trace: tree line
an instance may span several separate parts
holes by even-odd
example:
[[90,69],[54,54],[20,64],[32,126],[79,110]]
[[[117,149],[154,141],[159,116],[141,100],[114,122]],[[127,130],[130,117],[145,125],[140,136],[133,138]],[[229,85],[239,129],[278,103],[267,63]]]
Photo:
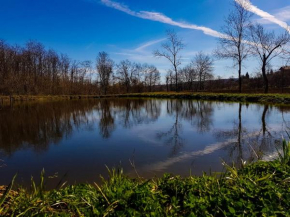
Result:
[[[181,67],[182,63],[181,53],[185,46],[181,38],[173,31],[167,31],[167,41],[163,43],[160,49],[153,52],[154,57],[167,59],[170,65],[162,85],[160,72],[154,65],[135,63],[125,59],[116,64],[106,52],[100,52],[97,56],[96,61],[74,61],[65,54],[58,54],[55,50],[45,48],[42,43],[31,41],[27,42],[25,46],[12,46],[0,39],[0,94],[4,95],[19,94],[50,94],[55,95],[66,94],[104,94],[157,91],[203,91],[222,90],[230,81],[233,90],[238,86],[238,92],[243,92],[242,87],[253,88],[260,86],[260,80],[265,93],[269,92],[269,84],[277,87],[285,77],[285,73],[280,73],[281,77],[274,76],[274,81],[269,81],[269,69],[271,65],[271,60],[278,56],[290,62],[290,52],[287,46],[290,41],[290,34],[286,31],[278,36],[272,31],[266,31],[262,25],[251,23],[252,14],[247,9],[247,5],[242,2],[234,1],[232,10],[225,19],[225,23],[221,30],[222,35],[218,40],[218,45],[212,54],[206,54],[201,51],[196,54],[188,65]],[[238,85],[229,79],[215,78],[213,74],[214,59],[231,59],[234,66],[238,68]],[[249,57],[256,58],[260,65],[260,74],[249,81],[242,71],[245,62]],[[289,84],[283,81],[283,88]]]
[[92,80],[92,70],[90,61],[82,61],[82,62],[71,60],[66,54],[59,54],[55,51],[51,49],[47,50],[41,43],[31,41],[27,42],[25,46],[22,47],[18,45],[12,46],[1,40],[0,43],[0,93],[5,95],[14,94],[95,94],[95,89]]
[[[265,30],[263,26],[259,24],[255,24],[251,22],[252,14],[247,8],[248,6],[246,2],[237,0],[233,4],[233,9],[225,19],[225,23],[221,30],[222,35],[219,37],[217,49],[213,51],[213,56],[218,59],[232,59],[234,67],[238,67],[238,91],[242,93],[242,82],[243,78],[242,67],[244,66],[244,62],[250,57],[257,58],[259,62],[261,74],[262,76],[264,93],[268,93],[269,89],[269,80],[267,70],[270,66],[271,60],[278,56],[289,61],[290,57],[287,45],[290,41],[290,34],[286,29],[282,34],[277,35],[272,31]],[[205,90],[205,81],[212,81],[214,77],[212,73],[213,65],[213,59],[210,55],[206,55],[201,52],[197,54],[190,64],[184,68],[180,69],[178,68],[181,64],[181,58],[180,53],[184,46],[181,39],[172,31],[167,31],[167,42],[162,45],[162,51],[158,50],[154,52],[154,56],[165,58],[171,63],[172,69],[167,74],[166,79],[167,91],[169,83],[172,88],[172,84],[175,83],[175,90],[178,91],[183,89],[177,85],[179,84],[187,84],[186,90],[198,90],[200,91]],[[220,82],[213,82],[215,87],[219,86]],[[208,86],[212,86],[211,82],[207,82]]]
[[160,83],[160,73],[156,67],[152,65],[135,63],[125,59],[116,65],[106,52],[100,52],[97,57],[95,64],[91,61],[79,61],[73,60],[65,54],[59,54],[55,51],[51,49],[46,49],[42,43],[31,41],[27,42],[25,46],[22,47],[18,45],[12,46],[7,43],[3,40],[0,40],[0,95],[23,94],[48,94],[57,95],[62,94],[66,95],[75,94],[99,94],[132,92],[153,91],[156,85]]

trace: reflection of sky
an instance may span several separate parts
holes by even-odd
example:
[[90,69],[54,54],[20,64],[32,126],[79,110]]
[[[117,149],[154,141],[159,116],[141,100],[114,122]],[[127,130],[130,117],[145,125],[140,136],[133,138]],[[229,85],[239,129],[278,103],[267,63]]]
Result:
[[[110,108],[111,114],[114,119],[115,128],[110,133],[109,138],[103,138],[101,133],[99,124],[102,117],[102,110],[95,107],[87,112],[87,116],[79,127],[74,126],[72,134],[63,138],[55,145],[51,144],[47,150],[40,152],[35,152],[33,147],[28,148],[23,146],[8,157],[4,159],[7,167],[1,169],[0,184],[9,182],[12,175],[18,171],[20,177],[27,181],[32,173],[35,177],[44,167],[49,175],[56,173],[62,174],[69,173],[68,178],[71,182],[75,181],[80,182],[92,181],[98,178],[98,174],[106,174],[105,164],[109,167],[121,165],[129,173],[132,169],[128,161],[133,158],[141,175],[146,176],[160,175],[165,172],[170,172],[182,175],[188,175],[191,169],[193,174],[199,174],[203,171],[209,171],[210,167],[214,171],[221,171],[221,159],[230,160],[229,151],[233,143],[237,141],[236,137],[217,138],[216,133],[220,131],[231,131],[238,124],[239,103],[226,103],[206,102],[208,112],[202,111],[207,120],[208,127],[202,132],[198,129],[197,120],[201,120],[198,112],[189,119],[181,116],[182,112],[178,113],[178,121],[180,125],[178,132],[182,144],[173,153],[174,142],[166,143],[171,134],[162,138],[158,138],[158,133],[164,133],[170,131],[176,120],[176,114],[174,108],[172,114],[168,114],[166,108],[167,100],[150,100],[143,103],[161,102],[159,106],[161,111],[160,115],[156,120],[151,118],[142,105],[139,118],[131,116],[137,112],[129,113],[130,127],[124,128],[124,115],[119,112],[125,112],[125,108],[116,106]],[[261,134],[262,124],[263,105],[251,104],[247,107],[243,103],[242,108],[242,126],[247,132],[242,136],[252,138]],[[275,137],[280,138],[285,128],[281,129],[283,121],[281,113],[277,108],[270,106],[265,119],[267,127]],[[183,105],[182,110],[191,102],[194,106],[196,102],[187,100]],[[290,113],[283,113],[286,121],[290,121]],[[250,147],[244,147],[246,151]],[[137,119],[142,123],[137,123]],[[270,151],[275,147],[270,147]]]

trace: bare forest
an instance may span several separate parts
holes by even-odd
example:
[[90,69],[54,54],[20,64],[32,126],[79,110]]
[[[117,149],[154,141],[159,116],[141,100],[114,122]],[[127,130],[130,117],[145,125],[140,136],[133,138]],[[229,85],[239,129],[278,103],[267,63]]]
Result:
[[[160,49],[154,51],[151,55],[168,61],[168,70],[166,74],[161,74],[156,66],[148,64],[141,64],[125,59],[116,64],[105,51],[99,52],[94,61],[79,61],[71,59],[65,54],[61,54],[51,49],[46,49],[44,45],[38,42],[30,41],[23,46],[7,44],[4,40],[0,40],[0,95],[98,95],[117,94],[137,92],[167,91],[234,92],[289,92],[290,82],[289,51],[290,36],[288,31],[277,34],[273,31],[266,31],[262,25],[251,22],[251,13],[246,9],[246,5],[234,3],[231,11],[226,18],[221,30],[223,34],[217,41],[217,47],[212,54],[206,54],[201,51],[191,58],[190,64],[186,65],[182,62],[182,52],[185,46],[182,39],[172,30],[167,30],[167,41],[162,44]],[[229,59],[233,61],[233,70],[237,70],[237,77],[225,79],[214,75],[214,62],[220,59]],[[259,71],[254,74],[243,71],[245,62],[250,57],[259,63]],[[275,58],[284,58],[285,65],[273,70],[270,62]]]

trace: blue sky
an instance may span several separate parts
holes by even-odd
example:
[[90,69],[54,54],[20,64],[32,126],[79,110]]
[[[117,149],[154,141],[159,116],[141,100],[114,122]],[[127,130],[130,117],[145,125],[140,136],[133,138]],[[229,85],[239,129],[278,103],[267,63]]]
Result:
[[[152,52],[161,45],[166,29],[174,29],[183,40],[186,46],[182,53],[184,66],[191,60],[198,51],[202,50],[209,55],[217,45],[217,39],[214,34],[201,31],[194,28],[183,28],[179,24],[202,26],[218,32],[222,27],[224,18],[228,13],[234,0],[125,0],[0,0],[0,38],[12,44],[23,44],[28,40],[36,40],[43,43],[48,48],[52,48],[59,52],[66,53],[73,59],[82,60],[94,60],[100,50],[108,52],[115,62],[126,59],[142,63],[148,62],[156,65],[163,74],[171,67],[165,60],[153,58]],[[283,23],[290,23],[290,0],[252,0],[251,4],[255,6],[253,20],[262,23],[267,29],[279,32],[283,30]],[[236,76],[236,70],[232,68],[232,61],[215,61],[215,74],[225,77]],[[258,66],[255,61],[249,60],[243,70],[252,73],[257,71]],[[272,19],[263,19],[260,13],[255,11],[257,8],[274,16],[276,20]],[[272,63],[274,68],[284,63],[278,59]],[[179,25],[172,25],[171,21],[175,22]]]

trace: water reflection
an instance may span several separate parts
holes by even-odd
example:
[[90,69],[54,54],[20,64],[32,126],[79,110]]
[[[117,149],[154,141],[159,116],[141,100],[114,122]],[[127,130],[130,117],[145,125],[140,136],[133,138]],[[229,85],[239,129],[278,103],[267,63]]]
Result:
[[165,140],[165,144],[173,146],[172,147],[171,157],[179,152],[183,145],[183,139],[181,135],[183,129],[182,122],[185,121],[190,122],[193,128],[197,130],[197,132],[202,133],[208,132],[211,130],[213,109],[213,104],[209,102],[201,101],[183,100],[185,101],[179,100],[167,100],[166,105],[166,110],[168,115],[172,117],[173,122],[168,129],[164,132],[157,132],[157,138],[161,140]]
[[233,120],[233,125],[232,129],[226,130],[217,130],[215,133],[217,138],[222,140],[227,139],[232,139],[233,141],[231,145],[230,147],[229,145],[229,156],[233,159],[238,159],[238,162],[237,162],[240,166],[241,160],[245,159],[243,152],[243,143],[245,143],[245,139],[246,135],[248,135],[247,129],[243,127],[242,120],[242,108],[243,106],[240,102],[239,105],[237,115],[237,120]]
[[112,114],[110,102],[109,100],[101,100],[98,105],[98,110],[100,118],[99,125],[100,134],[104,137],[102,138],[109,138],[114,130],[115,128],[115,122],[113,114]]
[[[282,135],[285,135],[286,130],[282,121],[281,127],[274,126],[270,130],[267,123],[267,116],[270,116],[271,111],[269,111],[270,107],[274,112],[275,107],[268,105],[260,105],[258,109],[263,109],[261,114],[260,123],[260,129],[252,130],[247,124],[245,128],[244,126],[242,118],[242,110],[244,106],[248,109],[249,105],[248,104],[244,105],[241,103],[239,103],[239,108],[237,114],[237,119],[233,120],[232,129],[226,130],[220,129],[215,131],[215,135],[217,139],[222,140],[229,139],[233,139],[232,144],[227,148],[228,152],[229,161],[234,162],[237,166],[241,166],[242,161],[246,160],[251,162],[255,160],[262,159],[267,153],[270,154],[276,151],[276,148],[280,146]],[[245,116],[247,113],[247,109],[244,114]]]
[[79,128],[84,124],[88,124],[88,113],[94,106],[90,103],[85,101],[81,101],[77,103],[58,102],[48,103],[39,103],[17,104],[12,108],[3,108],[0,112],[0,150],[6,154],[11,155],[16,151],[20,149],[32,148],[36,152],[48,150],[50,144],[57,144],[61,139],[69,137],[74,128]]
[[135,152],[137,170],[144,176],[150,176],[170,172],[183,175],[187,175],[194,159],[194,175],[210,169],[221,170],[220,158],[240,165],[242,160],[252,161],[274,152],[282,136],[289,127],[289,107],[281,106],[201,101],[168,99],[169,100],[141,99],[97,99],[95,100],[84,100],[35,103],[23,103],[15,104],[13,108],[5,107],[0,111],[0,156],[5,162],[0,161],[0,166],[6,164],[7,166],[1,168],[0,185],[9,179],[8,175],[21,171],[24,177],[44,168],[49,168],[51,172],[70,173],[72,181],[93,181],[92,170],[97,174],[104,173],[104,165],[112,166],[117,165],[120,161],[125,162],[122,166],[130,171],[129,159],[133,151]]
[[174,117],[173,120],[174,120],[170,127],[164,132],[158,132],[157,134],[157,138],[161,140],[165,138],[165,144],[172,145],[172,151],[171,155],[178,153],[178,152],[182,146],[183,140],[182,142],[182,138],[180,135],[180,131],[182,131],[182,125],[179,120],[179,115],[182,109],[182,101],[178,100],[168,100],[166,104],[167,114]]

